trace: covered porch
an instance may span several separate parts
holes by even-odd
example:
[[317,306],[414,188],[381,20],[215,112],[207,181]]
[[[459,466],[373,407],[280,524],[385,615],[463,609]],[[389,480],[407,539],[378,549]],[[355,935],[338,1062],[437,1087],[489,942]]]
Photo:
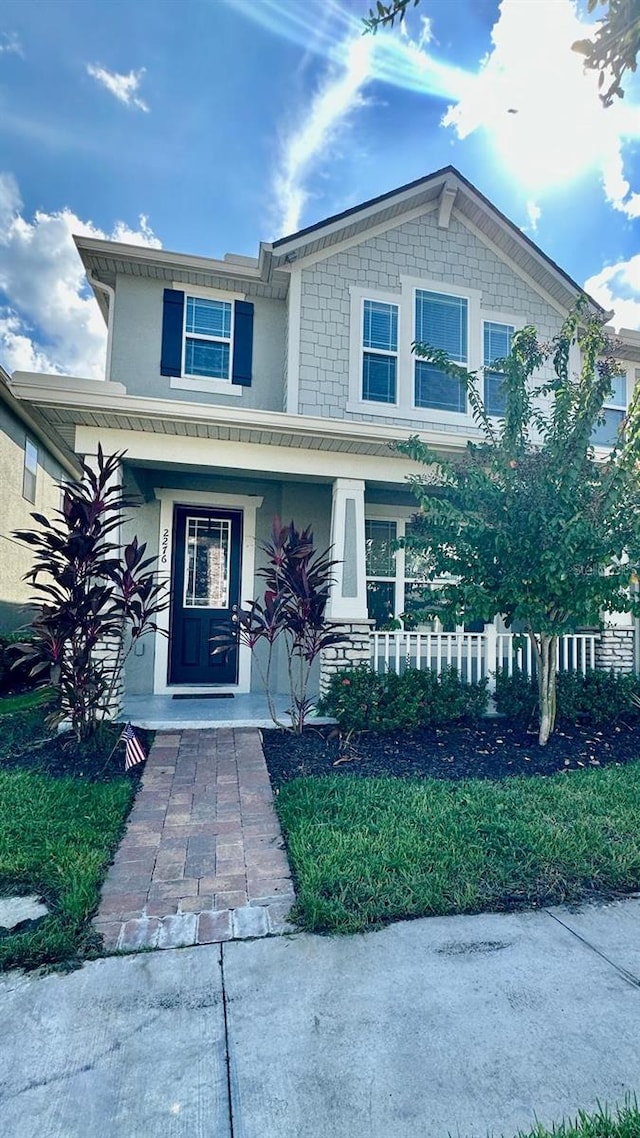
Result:
[[[226,695],[177,697],[173,695],[125,695],[118,718],[139,727],[151,730],[226,729],[243,728],[271,729],[275,727],[265,693],[251,692]],[[282,693],[274,695],[274,705],[278,719],[287,727],[290,723],[289,708],[290,700],[288,695]],[[332,718],[311,716],[310,723],[320,725],[336,722]]]

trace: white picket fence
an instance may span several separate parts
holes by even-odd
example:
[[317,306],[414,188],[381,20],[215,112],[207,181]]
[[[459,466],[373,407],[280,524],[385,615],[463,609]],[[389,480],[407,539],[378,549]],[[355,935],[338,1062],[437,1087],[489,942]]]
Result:
[[[474,682],[487,677],[489,691],[495,690],[495,673],[504,669],[511,675],[515,668],[531,676],[535,670],[534,655],[529,637],[511,633],[497,633],[493,626],[487,626],[482,633],[432,633],[401,631],[371,633],[371,668],[377,672],[393,671],[399,674],[408,668],[431,669],[439,673],[453,665],[464,682]],[[560,637],[557,649],[557,667],[559,671],[575,671],[583,673],[595,667],[597,633],[577,633]]]

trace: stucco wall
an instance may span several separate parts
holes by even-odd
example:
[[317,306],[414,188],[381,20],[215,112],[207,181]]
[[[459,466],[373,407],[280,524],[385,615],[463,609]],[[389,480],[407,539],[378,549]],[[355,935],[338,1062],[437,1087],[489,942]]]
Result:
[[[11,536],[14,529],[31,527],[33,523],[30,515],[33,510],[47,515],[60,505],[60,492],[56,484],[67,473],[45,450],[35,437],[29,435],[25,426],[6,405],[0,403],[0,483],[2,498],[0,529],[0,630],[7,631],[20,627],[29,621],[29,610],[25,608],[31,595],[31,589],[22,579],[33,563],[33,552]],[[29,502],[22,496],[25,440],[27,435],[38,448],[38,465],[35,503]]]
[[[426,214],[302,270],[299,413],[412,426],[418,422],[442,428],[439,415],[433,423],[428,409],[417,410],[411,420],[384,415],[384,405],[373,405],[359,413],[346,411],[349,394],[350,334],[352,315],[351,286],[401,296],[401,276],[425,279],[458,289],[463,296],[466,288],[482,290],[482,308],[513,317],[515,323],[534,323],[544,339],[556,333],[561,319],[555,309],[453,215],[448,229],[438,229],[436,213]],[[469,424],[461,422],[462,416],[448,415],[453,428],[466,434]],[[470,334],[480,336],[480,330],[471,328]]]
[[110,379],[125,385],[129,394],[242,407],[281,410],[283,403],[284,378],[285,302],[261,297],[250,298],[254,304],[254,337],[252,387],[233,389],[241,392],[241,396],[207,393],[171,388],[169,377],[160,375],[160,365],[164,282],[122,276],[117,278],[114,317]]

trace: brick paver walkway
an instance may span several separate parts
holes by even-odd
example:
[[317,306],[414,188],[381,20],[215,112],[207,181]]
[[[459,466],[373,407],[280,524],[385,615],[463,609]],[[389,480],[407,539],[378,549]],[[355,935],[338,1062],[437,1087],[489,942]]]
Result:
[[286,918],[295,896],[258,731],[254,728],[158,732],[124,836],[104,884],[99,912],[94,922],[108,949],[166,948],[277,934],[292,930]]

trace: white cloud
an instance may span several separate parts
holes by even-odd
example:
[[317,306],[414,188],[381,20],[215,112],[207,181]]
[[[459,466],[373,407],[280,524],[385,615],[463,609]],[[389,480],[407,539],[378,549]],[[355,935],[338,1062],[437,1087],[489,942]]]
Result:
[[612,321],[616,328],[640,329],[640,254],[636,254],[629,259],[604,268],[600,273],[594,275],[585,282],[585,290],[602,304],[606,310],[614,309]]
[[499,17],[491,32],[492,47],[466,91],[445,113],[443,124],[454,129],[461,140],[481,129],[488,134],[498,159],[511,178],[535,195],[564,184],[594,169],[599,170],[606,198],[614,208],[631,217],[640,216],[640,195],[632,193],[624,175],[623,150],[626,140],[640,137],[640,107],[629,102],[630,96],[606,109],[600,103],[595,72],[584,73],[582,57],[570,49],[573,42],[588,35],[589,28],[579,20],[572,0],[556,0],[552,3],[531,3],[526,0],[502,0]]
[[109,234],[65,208],[51,213],[37,211],[31,221],[24,216],[17,183],[11,174],[0,174],[0,291],[6,298],[4,306],[0,300],[0,361],[9,370],[33,370],[98,378],[103,377],[106,340],[106,330],[95,299],[86,282],[84,270],[73,241],[73,234],[120,241],[157,248],[162,245],[150,228],[145,216],[140,217],[138,230],[118,221]]
[[5,54],[14,54],[24,58],[24,52],[18,36],[15,32],[4,32],[0,34],[0,55]]
[[529,223],[528,227],[531,231],[535,231],[537,228],[537,224],[541,216],[541,209],[535,201],[529,200],[526,204],[527,214]]
[[362,89],[371,76],[370,67],[372,40],[359,34],[345,42],[343,62],[332,66],[328,75],[313,97],[304,120],[283,143],[279,170],[273,180],[278,218],[276,226],[277,236],[295,232],[300,226],[301,215],[309,193],[306,184],[310,174],[322,160],[326,160],[353,112],[365,104]]
[[136,107],[145,112],[149,112],[149,107],[137,94],[146,68],[142,68],[137,71],[132,70],[127,74],[112,72],[98,65],[87,64],[87,73],[100,83],[121,102],[129,106]]

